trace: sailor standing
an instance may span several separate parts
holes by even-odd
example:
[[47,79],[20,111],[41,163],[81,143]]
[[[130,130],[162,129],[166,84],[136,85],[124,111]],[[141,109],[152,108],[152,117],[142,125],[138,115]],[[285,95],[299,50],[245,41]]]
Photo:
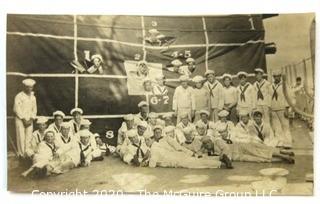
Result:
[[285,97],[283,90],[283,84],[281,80],[281,75],[282,75],[280,71],[276,71],[273,73],[274,81],[272,85],[272,90],[273,90],[271,98],[271,124],[274,131],[275,138],[276,137],[279,141],[278,147],[292,148],[292,138],[289,127],[289,121],[285,116],[285,112],[288,111],[289,106]]
[[33,128],[33,122],[36,117],[37,111],[36,98],[34,95],[33,88],[36,82],[31,79],[26,79],[22,81],[24,86],[24,90],[17,94],[14,100],[14,105],[13,110],[15,114],[16,135],[17,145],[18,156],[24,157],[26,153],[27,146],[30,142],[32,136]]
[[195,99],[193,94],[193,90],[188,84],[189,80],[188,76],[182,75],[184,76],[180,76],[179,80],[181,84],[181,85],[176,88],[174,94],[173,99],[173,103],[172,107],[177,117],[177,123],[179,123],[181,119],[181,114],[187,113],[188,115],[189,120],[191,121],[194,116],[195,110]]
[[262,112],[264,122],[270,124],[270,113],[271,99],[272,87],[270,82],[263,78],[264,71],[260,68],[258,68],[254,70],[255,72],[257,81],[253,84],[256,94],[256,99],[257,111],[258,109],[261,113]]
[[213,70],[209,70],[205,72],[205,75],[207,79],[207,82],[204,83],[204,87],[206,87],[209,94],[211,110],[210,109],[211,115],[211,121],[212,119],[215,123],[218,119],[218,112],[223,109],[224,102],[223,99],[223,87],[219,81],[215,79],[215,73]]
[[201,76],[195,76],[192,80],[195,84],[194,90],[193,92],[195,100],[195,117],[194,121],[198,121],[200,118],[200,112],[201,110],[205,110],[210,111],[210,102],[209,93],[205,87],[203,86],[203,82],[206,80]]
[[237,112],[248,112],[250,116],[252,112],[256,105],[255,100],[256,102],[255,98],[254,89],[252,85],[248,82],[247,81],[248,74],[245,72],[241,71],[237,73],[237,75],[240,81],[239,85],[237,88]]

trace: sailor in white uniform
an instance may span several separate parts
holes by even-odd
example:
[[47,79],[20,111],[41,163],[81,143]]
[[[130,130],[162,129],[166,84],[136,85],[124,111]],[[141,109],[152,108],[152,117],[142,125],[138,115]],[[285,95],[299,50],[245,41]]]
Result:
[[18,93],[15,97],[13,110],[15,114],[16,137],[17,145],[18,156],[22,157],[26,157],[26,152],[27,146],[30,142],[32,136],[33,128],[33,121],[35,120],[37,113],[37,107],[36,98],[34,95],[33,88],[36,82],[31,79],[26,79],[22,81],[24,86],[24,90]]
[[58,110],[53,113],[54,121],[54,122],[49,125],[48,129],[52,130],[57,134],[61,132],[61,125],[65,116],[65,114],[63,112]]
[[224,102],[223,99],[224,99],[223,94],[223,87],[219,81],[215,79],[215,73],[213,70],[209,70],[205,72],[205,75],[207,79],[207,82],[204,83],[204,87],[207,88],[208,94],[209,92],[210,106],[211,110],[210,111],[210,117],[215,123],[218,119],[218,112],[223,109]]
[[44,137],[45,131],[47,128],[47,123],[48,119],[47,118],[42,116],[43,117],[38,117],[37,121],[36,122],[38,129],[33,132],[32,137],[29,144],[27,149],[27,153],[28,157],[32,158],[33,156],[36,152],[38,148],[39,143],[42,142]]
[[69,121],[71,129],[71,131],[73,134],[77,133],[80,129],[81,123],[83,112],[84,111],[80,108],[73,108],[70,112],[70,113],[73,117],[74,118]]
[[270,125],[270,112],[271,102],[272,86],[270,82],[263,78],[264,70],[261,69],[261,68],[257,68],[255,69],[256,77],[257,81],[253,84],[255,90],[256,96],[256,108],[263,113],[263,119],[265,123],[269,123]]
[[256,105],[255,100],[256,97],[254,89],[252,85],[248,82],[247,81],[248,74],[245,72],[244,72],[241,71],[237,73],[238,79],[239,77],[240,82],[237,88],[237,108],[238,114],[240,111],[244,111],[249,113],[250,116],[251,114]]
[[80,137],[80,141],[78,143],[78,154],[80,159],[79,161],[79,165],[83,167],[85,166],[89,166],[90,165],[92,161],[99,161],[103,160],[102,153],[95,143],[95,139],[93,144],[90,139],[92,134],[89,130],[85,129],[84,130],[80,130],[78,133]]
[[148,121],[149,117],[149,106],[147,102],[146,101],[142,101],[138,103],[139,113],[135,115],[135,125],[139,124],[142,121]]
[[192,80],[195,84],[194,89],[193,87],[194,92],[195,104],[195,116],[194,121],[198,121],[200,118],[200,112],[201,110],[205,110],[210,111],[210,97],[209,92],[208,92],[206,87],[203,86],[203,81],[204,83],[205,79],[204,77],[196,75]]
[[233,133],[231,133],[230,138],[233,142],[250,143],[254,142],[255,143],[262,143],[259,139],[259,138],[252,136],[250,131],[250,127],[252,127],[253,123],[253,122],[250,118],[249,114],[250,113],[245,110],[241,110],[239,113],[240,120],[234,129]]
[[190,121],[191,121],[194,116],[195,112],[195,100],[193,92],[193,90],[188,84],[189,80],[188,76],[182,75],[184,76],[180,76],[179,80],[181,84],[181,85],[176,88],[174,93],[172,109],[174,110],[177,117],[177,123],[180,122],[182,113],[187,113]]
[[[289,121],[285,116],[285,112],[287,112],[289,107],[283,91],[283,85],[281,79],[281,75],[282,75],[281,71],[274,71],[273,73],[274,81],[272,85],[273,93],[272,92],[271,103],[271,124],[275,134],[275,136],[279,141],[278,147],[292,148],[292,138],[289,126]],[[290,93],[287,94],[290,95]]]
[[229,74],[223,74],[222,79],[223,77],[223,88],[224,104],[223,109],[229,112],[229,115],[227,116],[228,120],[230,120],[234,123],[236,124],[238,122],[238,118],[236,109],[237,101],[237,91],[236,87],[233,86],[232,81],[232,76]]

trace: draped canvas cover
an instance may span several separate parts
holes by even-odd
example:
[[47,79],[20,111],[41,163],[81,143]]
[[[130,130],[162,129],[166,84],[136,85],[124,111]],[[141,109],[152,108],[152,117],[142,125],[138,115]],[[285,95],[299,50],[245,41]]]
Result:
[[[35,94],[37,98],[38,115],[51,116],[53,111],[60,110],[68,114],[73,107],[77,106],[83,109],[86,116],[92,120],[94,132],[103,132],[106,128],[116,130],[120,125],[121,115],[138,112],[137,103],[141,100],[150,100],[144,95],[133,95],[128,93],[127,78],[125,64],[129,61],[137,61],[145,59],[149,63],[154,63],[163,68],[161,72],[169,79],[176,79],[180,76],[164,68],[171,66],[171,61],[178,57],[184,64],[186,58],[190,56],[195,59],[196,68],[192,75],[202,75],[208,69],[214,69],[218,76],[226,73],[235,74],[240,70],[252,73],[254,68],[259,67],[265,69],[264,38],[264,29],[261,15],[196,16],[187,17],[161,16],[94,16],[80,15],[76,16],[66,15],[7,15],[7,115],[14,116],[12,109],[14,97],[21,88],[21,80],[26,77],[30,77],[36,80]],[[70,62],[77,59],[81,64],[84,60],[84,50],[88,50],[92,54],[101,54],[104,61],[104,75],[87,75],[76,74]],[[156,104],[151,107],[152,111],[161,112],[171,111],[172,95],[177,84],[174,80],[167,83],[169,91],[169,101],[168,105]],[[150,29],[157,29],[165,38],[159,43],[154,44],[147,41]],[[8,123],[9,134],[13,127],[9,116]]]

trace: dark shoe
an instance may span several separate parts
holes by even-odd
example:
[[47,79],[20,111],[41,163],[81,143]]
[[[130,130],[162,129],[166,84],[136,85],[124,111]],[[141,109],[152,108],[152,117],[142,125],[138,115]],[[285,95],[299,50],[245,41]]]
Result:
[[294,157],[295,155],[295,153],[291,151],[284,150],[280,150],[280,153],[286,155]]
[[220,161],[224,163],[227,169],[232,169],[235,167],[232,166],[232,162],[231,161],[227,155],[223,154],[221,160]]

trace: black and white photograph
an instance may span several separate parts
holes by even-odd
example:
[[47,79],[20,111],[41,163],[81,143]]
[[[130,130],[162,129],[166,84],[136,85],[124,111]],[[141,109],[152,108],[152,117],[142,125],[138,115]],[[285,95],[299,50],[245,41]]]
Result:
[[196,15],[124,15],[67,13],[63,14],[6,13],[6,68],[6,100],[6,159],[7,191],[17,194],[39,194],[49,192],[87,192],[91,194],[110,195],[143,194],[160,195],[253,196],[314,196],[314,154],[315,106],[316,12],[292,13],[270,12],[266,13],[231,13],[225,14],[207,13]]

